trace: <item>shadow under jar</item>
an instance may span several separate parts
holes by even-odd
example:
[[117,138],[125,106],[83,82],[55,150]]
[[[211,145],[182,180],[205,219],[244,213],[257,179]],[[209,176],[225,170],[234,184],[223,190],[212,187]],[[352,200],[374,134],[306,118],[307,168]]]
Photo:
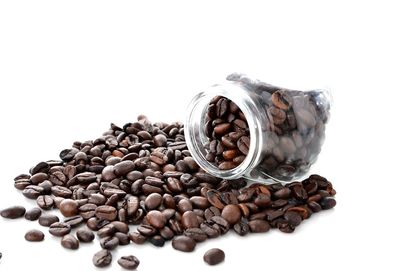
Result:
[[309,170],[312,164],[316,161],[325,137],[325,126],[328,121],[331,102],[330,93],[326,90],[299,91],[274,86],[248,77],[241,74],[233,74],[228,76],[225,83],[214,85],[195,96],[189,105],[185,128],[185,136],[188,147],[195,161],[205,170],[215,176],[226,179],[235,179],[243,177],[256,181],[269,183],[274,182],[290,182],[303,177]]

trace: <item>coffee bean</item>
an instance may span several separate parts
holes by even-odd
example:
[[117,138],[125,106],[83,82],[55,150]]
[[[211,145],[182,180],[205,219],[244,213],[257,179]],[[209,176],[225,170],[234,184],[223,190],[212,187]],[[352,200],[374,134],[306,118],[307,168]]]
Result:
[[195,228],[199,227],[199,222],[197,218],[197,215],[192,211],[186,211],[182,216],[182,225],[183,225],[185,229],[191,228]]
[[250,140],[249,137],[245,136],[240,137],[237,143],[237,146],[240,151],[241,152],[245,155],[247,155],[249,151],[250,144]]
[[129,233],[129,235],[128,235],[131,241],[136,244],[142,244],[146,241],[147,237],[143,235],[138,232],[132,232],[134,233]]
[[71,226],[71,228],[77,227],[79,225],[84,221],[83,217],[82,217],[79,215],[75,216],[69,217],[65,219],[64,218],[64,223],[65,223]]
[[207,235],[204,231],[199,228],[189,228],[184,231],[184,235],[191,238],[197,242],[202,242],[206,240],[207,239]]
[[146,197],[145,202],[146,209],[151,210],[156,209],[162,202],[162,196],[160,194],[156,193],[151,193]]
[[68,234],[64,236],[63,237],[61,241],[61,245],[65,248],[69,249],[73,249],[74,250],[79,248],[79,243],[78,239],[77,239],[72,235]]
[[59,222],[59,218],[55,215],[49,214],[44,214],[39,217],[39,221],[38,221],[41,226],[43,226],[48,227],[54,223]]
[[105,267],[111,264],[112,258],[110,251],[104,249],[94,254],[94,255],[92,259],[93,264],[97,267]]
[[44,240],[44,236],[43,232],[42,232],[38,230],[30,230],[25,234],[25,238],[27,241],[36,242],[42,241]]
[[323,198],[320,202],[320,205],[324,211],[325,210],[330,209],[336,206],[336,200],[334,198],[328,197]]
[[74,216],[78,214],[78,203],[74,200],[70,199],[66,199],[62,201],[60,205],[60,211],[65,217],[69,217]]
[[38,220],[42,213],[42,210],[39,208],[35,207],[29,210],[25,213],[25,219],[32,221]]
[[111,221],[116,219],[117,215],[117,211],[115,207],[104,205],[103,205],[96,208],[95,213],[96,217],[100,219],[105,219]]
[[211,189],[207,191],[207,199],[210,203],[212,205],[221,210],[224,208],[224,205],[221,198],[221,194],[220,192],[216,190]]
[[156,229],[153,227],[149,225],[140,225],[137,229],[141,234],[147,237],[154,235],[156,233]]
[[117,237],[109,236],[107,237],[105,237],[100,240],[100,244],[103,249],[112,250],[116,248],[119,244],[119,239]]
[[130,161],[122,161],[114,166],[114,171],[117,176],[124,176],[131,171],[132,171],[135,169],[135,165],[134,162]]
[[72,227],[67,224],[62,222],[56,222],[52,224],[51,224],[49,228],[49,232],[53,235],[59,237],[61,237],[65,235],[70,233]]
[[161,237],[163,236],[157,235],[150,237],[149,240],[150,243],[157,247],[163,247],[165,243],[165,240]]
[[137,269],[138,265],[139,267],[140,262],[137,257],[136,257],[132,255],[128,256],[124,256],[122,257],[118,260],[118,264],[123,268],[129,270]]
[[233,204],[227,204],[223,209],[221,215],[230,225],[234,225],[235,224],[240,220],[241,216],[241,212],[238,206]]
[[131,242],[130,241],[128,234],[120,232],[116,232],[114,236],[119,240],[119,245],[127,245]]
[[262,220],[258,219],[254,220],[253,220],[248,223],[250,228],[251,232],[256,233],[266,232],[269,231],[270,227],[270,226],[267,221]]
[[21,217],[25,215],[26,209],[22,206],[13,206],[2,210],[0,213],[0,214],[3,218],[12,219],[20,218]]
[[172,247],[177,250],[184,252],[191,252],[195,250],[196,244],[195,240],[187,236],[176,236],[172,241]]
[[47,195],[42,195],[38,197],[36,201],[37,201],[37,205],[42,209],[47,210],[52,208],[54,204],[54,202],[51,196]]
[[25,188],[22,192],[22,193],[26,198],[31,199],[36,199],[44,192],[44,188],[41,187],[36,185],[30,185],[26,187]]
[[221,249],[215,248],[209,250],[204,254],[203,259],[207,264],[212,265],[216,265],[224,261],[225,257],[225,253]]
[[250,229],[250,228],[246,219],[241,219],[241,220],[233,226],[234,230],[238,235],[243,236],[249,233]]
[[76,233],[78,240],[85,243],[91,242],[93,241],[95,237],[92,231],[86,228],[80,228],[82,229],[78,229],[78,231]]
[[154,227],[160,229],[164,227],[166,223],[166,220],[164,216],[161,212],[156,210],[153,210],[149,212],[146,217],[147,217],[147,221]]

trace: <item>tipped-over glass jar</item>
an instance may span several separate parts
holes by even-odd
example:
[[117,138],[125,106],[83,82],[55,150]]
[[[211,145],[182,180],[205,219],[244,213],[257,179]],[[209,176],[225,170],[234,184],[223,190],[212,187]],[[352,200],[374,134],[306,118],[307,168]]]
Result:
[[225,83],[214,85],[194,97],[189,106],[185,127],[185,136],[188,147],[195,161],[206,171],[215,176],[226,179],[234,179],[242,177],[261,182],[290,182],[300,178],[307,173],[319,154],[325,137],[325,127],[328,120],[331,103],[330,93],[326,90],[320,90],[298,91],[274,86],[257,80],[253,80],[243,74],[233,74],[228,76]]

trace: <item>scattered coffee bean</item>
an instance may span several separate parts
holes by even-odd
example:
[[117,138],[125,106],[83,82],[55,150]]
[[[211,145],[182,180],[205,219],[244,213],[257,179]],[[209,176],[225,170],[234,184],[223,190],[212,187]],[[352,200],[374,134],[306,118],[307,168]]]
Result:
[[65,235],[70,233],[71,229],[71,228],[68,224],[61,222],[56,222],[52,224],[51,224],[49,228],[49,232],[53,235],[59,237],[61,237]]
[[139,267],[140,262],[137,257],[136,257],[132,255],[128,256],[124,256],[122,257],[117,261],[118,263],[122,268],[130,270],[137,269],[138,265]]
[[61,213],[66,217],[69,217],[74,216],[78,214],[78,204],[75,200],[69,199],[64,199],[61,203],[59,208]]
[[176,236],[172,241],[172,245],[174,249],[179,250],[185,252],[192,252],[195,248],[196,244],[195,240],[187,236]]
[[29,210],[25,213],[25,219],[28,220],[33,221],[38,220],[42,213],[42,210],[40,208],[36,207],[35,207]]
[[13,206],[2,210],[0,213],[0,215],[4,218],[10,219],[14,219],[22,217],[25,214],[26,210],[24,207],[20,206]]
[[69,249],[73,249],[74,250],[79,248],[79,243],[78,239],[76,239],[73,235],[69,234],[68,234],[64,236],[63,237],[61,241],[61,245],[65,248]]
[[78,240],[85,243],[92,242],[94,240],[95,236],[92,231],[86,228],[80,228],[76,233]]
[[94,254],[94,255],[92,259],[93,264],[97,267],[105,267],[111,264],[112,258],[110,251],[104,249]]
[[25,238],[27,241],[36,242],[42,241],[44,240],[44,236],[43,232],[42,232],[38,230],[30,230],[25,234]]
[[55,215],[49,214],[44,214],[40,216],[39,219],[38,223],[42,226],[48,227],[54,223],[59,222],[59,218]]
[[215,265],[221,263],[225,258],[225,254],[223,250],[216,248],[214,248],[209,250],[204,254],[203,259],[207,264],[211,265]]

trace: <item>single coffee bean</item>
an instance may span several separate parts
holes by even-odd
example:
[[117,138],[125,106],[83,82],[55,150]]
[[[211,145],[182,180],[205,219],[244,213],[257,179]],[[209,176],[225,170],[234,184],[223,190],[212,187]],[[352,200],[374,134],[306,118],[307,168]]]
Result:
[[204,231],[199,228],[189,228],[184,231],[184,235],[193,239],[197,242],[202,242],[206,240],[207,239],[207,235]]
[[185,252],[190,252],[194,251],[196,244],[195,240],[187,236],[176,236],[172,241],[172,247],[177,250]]
[[105,237],[100,240],[100,244],[103,249],[112,250],[118,246],[119,244],[119,239],[117,237],[109,236],[110,237]]
[[95,211],[95,214],[97,218],[104,219],[111,221],[115,220],[117,216],[117,211],[115,207],[104,205],[97,207]]
[[146,217],[147,217],[148,222],[154,227],[160,229],[164,227],[166,223],[166,220],[164,216],[161,212],[156,210],[153,210],[149,212]]
[[249,233],[250,229],[250,228],[246,219],[241,219],[241,220],[233,226],[234,230],[238,235],[243,236]]
[[118,238],[119,242],[119,245],[127,245],[131,242],[130,241],[128,234],[120,232],[116,232],[114,236]]
[[28,220],[33,221],[38,220],[42,213],[42,210],[40,208],[36,207],[35,207],[29,210],[25,213],[25,219]]
[[85,243],[91,242],[93,241],[95,237],[92,231],[86,228],[80,228],[82,229],[78,229],[78,231],[76,233],[78,240]]
[[37,204],[41,209],[48,210],[52,208],[54,204],[54,202],[51,196],[47,195],[40,195],[37,199]]
[[42,241],[44,240],[44,236],[43,232],[42,232],[38,230],[30,230],[25,234],[25,238],[27,241],[36,242]]
[[162,236],[158,235],[156,235],[149,238],[149,242],[152,244],[157,247],[163,247],[165,243],[165,241]]
[[53,235],[59,237],[61,237],[65,235],[70,233],[71,229],[71,228],[68,224],[61,222],[56,222],[52,224],[51,224],[49,228],[49,232]]
[[0,213],[0,215],[4,218],[10,219],[14,219],[18,218],[23,217],[26,211],[26,209],[22,206],[13,206],[2,210]]
[[323,210],[327,210],[332,208],[336,206],[336,200],[334,198],[328,197],[323,198],[320,202],[320,206],[321,206]]
[[49,214],[44,214],[39,217],[39,221],[38,221],[41,226],[43,226],[48,227],[54,223],[59,222],[59,218],[55,215]]
[[94,254],[94,255],[92,259],[93,264],[97,267],[105,267],[111,264],[112,258],[110,251],[104,249]]
[[256,233],[266,232],[269,231],[270,227],[270,226],[267,221],[258,219],[257,219],[249,222],[248,224],[250,228],[251,232]]
[[138,265],[139,267],[140,262],[137,257],[133,256],[134,255],[130,255],[128,256],[124,256],[122,257],[117,261],[119,265],[123,268],[128,270],[132,270],[137,269]]
[[132,242],[136,244],[142,244],[146,241],[147,237],[143,235],[138,232],[132,232],[134,233],[129,233],[129,237]]
[[230,225],[234,225],[235,224],[240,220],[241,216],[241,212],[238,206],[233,204],[227,204],[223,209],[221,215]]
[[147,210],[153,210],[159,207],[162,202],[162,197],[160,194],[156,193],[152,193],[148,195],[145,200],[145,205]]
[[69,217],[74,216],[78,214],[78,203],[74,200],[70,199],[66,199],[62,201],[60,205],[60,211],[65,217]]
[[225,254],[223,250],[216,248],[214,248],[209,250],[204,254],[203,259],[207,264],[211,265],[215,265],[221,263],[225,258]]
[[76,215],[78,216],[67,217],[69,218],[64,219],[64,223],[65,223],[71,226],[71,228],[77,227],[77,226],[81,224],[84,220],[80,215]]
[[183,225],[185,229],[191,228],[195,228],[199,227],[199,222],[196,214],[192,211],[186,211],[182,216],[182,225]]
[[77,239],[72,235],[68,234],[64,236],[63,237],[61,241],[61,245],[65,248],[69,249],[73,249],[74,250],[79,248],[79,243],[78,239]]

